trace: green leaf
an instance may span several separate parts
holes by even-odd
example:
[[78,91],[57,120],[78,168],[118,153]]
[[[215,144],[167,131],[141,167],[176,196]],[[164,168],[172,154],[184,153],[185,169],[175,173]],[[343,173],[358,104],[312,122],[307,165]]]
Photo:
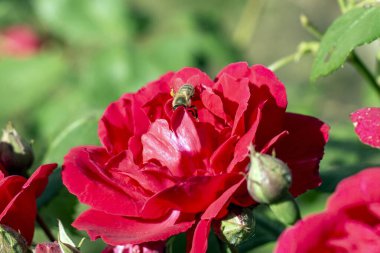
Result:
[[380,7],[373,7],[369,8],[356,8],[346,13],[334,21],[334,22],[328,29],[322,39],[320,46],[313,64],[311,75],[311,80],[315,81],[318,78],[329,74],[342,66],[352,50],[361,45],[371,42],[380,37]]
[[126,20],[127,14],[126,2],[123,0],[109,0],[105,1],[99,0],[62,0],[58,1],[44,0],[34,0],[32,2],[36,12],[41,21],[52,33],[57,35],[70,42],[82,44],[92,44],[107,43],[125,40],[128,36],[128,32],[132,29],[128,29]]
[[[98,123],[99,113],[95,112],[81,118],[75,121],[65,128],[55,139],[50,146],[42,163],[48,163],[55,162],[62,163],[64,157],[72,147],[83,145],[98,145],[99,143],[97,135],[97,127]],[[54,197],[62,186],[60,170],[57,168],[49,178],[49,183],[41,197],[38,200],[38,205],[39,207],[47,203],[50,199]]]
[[76,216],[76,209],[78,205],[78,200],[75,196],[68,192],[66,188],[62,187],[60,190],[49,203],[45,205],[39,210],[39,214],[43,217],[46,224],[53,230],[55,230],[58,218],[62,223],[73,235],[79,232],[70,225],[74,220]]
[[67,71],[64,61],[60,54],[53,53],[42,53],[31,58],[23,59],[5,58],[0,61],[0,91],[1,97],[0,101],[1,115],[7,121],[15,118],[19,114],[36,110],[35,106],[40,105],[41,103],[48,94],[54,93],[57,87]]
[[58,243],[63,253],[80,253],[80,251],[76,248],[74,243],[73,242],[67,234],[60,220],[58,220],[59,233],[58,236]]

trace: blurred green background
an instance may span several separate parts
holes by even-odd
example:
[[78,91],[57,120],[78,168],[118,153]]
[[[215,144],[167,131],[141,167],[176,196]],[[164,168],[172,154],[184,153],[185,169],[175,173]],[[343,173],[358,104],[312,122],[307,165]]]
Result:
[[[73,145],[98,144],[97,131],[97,120],[106,106],[126,92],[132,92],[170,70],[178,70],[185,66],[192,66],[200,68],[212,77],[224,66],[234,61],[244,61],[268,65],[285,56],[293,53],[301,41],[309,41],[313,39],[299,24],[299,14],[306,14],[323,32],[340,13],[337,2],[329,0],[308,1],[296,0],[195,0],[191,1],[163,0],[157,1],[145,0],[0,0],[0,33],[13,25],[26,25],[34,30],[42,43],[38,53],[22,57],[0,54],[0,126],[5,126],[7,121],[12,121],[21,134],[33,140],[36,157],[35,168],[41,163],[52,162],[62,163],[63,156]],[[315,83],[308,83],[313,56],[305,56],[297,63],[290,64],[275,72],[288,89],[289,111],[312,115],[322,119],[331,126],[331,137],[320,169],[324,182],[320,188],[309,192],[299,198],[302,214],[308,214],[323,210],[326,199],[339,180],[364,168],[380,164],[380,152],[361,144],[355,135],[348,114],[363,106],[379,106],[379,100],[369,87],[351,66],[347,65],[332,75]],[[56,218],[60,218],[77,243],[82,235],[69,226],[75,216],[86,208],[64,190],[59,182],[59,172],[52,177],[52,183],[40,201],[41,212],[50,226],[57,230]],[[358,49],[359,54],[368,66],[375,68],[374,56],[379,49],[379,41]],[[99,241],[95,243],[86,240],[82,252],[98,252],[105,246]],[[274,244],[270,243],[249,252],[271,252]],[[47,240],[38,227],[34,242]],[[0,35],[0,45],[4,36]]]

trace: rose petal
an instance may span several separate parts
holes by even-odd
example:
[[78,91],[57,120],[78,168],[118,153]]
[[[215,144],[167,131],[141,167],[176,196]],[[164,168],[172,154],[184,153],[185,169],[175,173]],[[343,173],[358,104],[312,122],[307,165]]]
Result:
[[355,128],[355,131],[360,139],[363,143],[371,146],[376,148],[380,148],[380,108],[371,107],[373,108],[363,108],[351,114],[350,116]]
[[375,167],[366,169],[359,173],[343,180],[339,183],[335,191],[331,196],[328,201],[327,208],[329,210],[339,210],[351,206],[364,205],[375,202],[380,202],[380,191],[378,190],[380,179],[380,167]]
[[227,116],[224,111],[222,99],[216,94],[213,92],[211,88],[207,87],[201,93],[201,100],[203,104],[208,111],[213,113],[216,116],[222,119],[223,119],[225,123],[227,120]]
[[369,226],[365,224],[353,221],[347,221],[344,225],[346,233],[346,236],[339,238],[334,239],[330,239],[329,244],[336,247],[336,250],[340,250],[345,249],[349,252],[378,252],[380,248],[380,238],[378,234]]
[[135,95],[131,95],[127,94],[117,101],[110,104],[99,122],[99,128],[98,133],[101,141],[106,148],[108,152],[116,154],[128,148],[128,143],[130,138],[135,135],[139,136],[143,133],[146,132],[150,124],[147,116],[141,107],[141,103],[138,102]]
[[213,219],[217,217],[227,206],[234,193],[246,182],[246,178],[242,175],[240,175],[241,179],[234,184],[229,187],[228,187],[223,188],[225,189],[224,193],[207,208],[203,214],[202,213],[201,219]]
[[247,132],[240,139],[237,143],[234,150],[234,157],[230,164],[228,165],[227,172],[232,172],[235,168],[237,164],[241,162],[248,157],[249,148],[252,143],[255,144],[256,142],[256,133],[261,117],[261,108],[257,108],[257,112],[256,121],[252,124]]
[[[162,216],[170,210],[174,209],[187,212],[188,213],[197,213],[205,210],[217,199],[221,196],[226,189],[228,189],[234,185],[241,179],[242,175],[238,174],[221,174],[223,175],[211,176],[202,176],[192,177],[185,180],[172,187],[158,193],[148,200],[145,205],[141,214],[144,217],[154,218]],[[207,194],[204,194],[205,189],[207,189]]]
[[324,252],[329,253],[338,252],[335,247],[328,244],[328,240],[337,236],[336,231],[341,231],[343,228],[343,224],[345,219],[344,215],[333,213],[324,213],[310,216],[303,220],[297,222],[294,226],[287,229],[280,235],[275,251],[275,253],[302,253],[306,252],[311,253],[319,253]]
[[190,84],[194,86],[195,88],[199,88],[203,85],[207,86],[212,87],[213,83],[211,79],[208,76],[208,75],[196,68],[186,67],[185,67],[174,74],[174,75],[169,83],[169,87],[174,89],[176,93],[182,85],[186,84]]
[[0,210],[3,210],[8,204],[19,192],[22,188],[22,187],[27,180],[26,178],[19,176],[10,176],[6,177],[0,181]]
[[193,236],[191,246],[189,253],[204,253],[207,251],[208,241],[209,231],[210,233],[211,220],[201,220],[197,223]]
[[250,73],[250,69],[247,62],[237,62],[228,65],[221,70],[217,75],[216,77],[216,81],[220,79],[222,76],[228,74],[226,75],[233,76],[235,79],[239,79],[244,77],[248,77]]
[[171,175],[169,170],[165,167],[158,166],[154,164],[144,164],[144,167],[140,168],[134,163],[132,154],[128,150],[123,152],[122,152],[112,158],[106,165],[105,170],[110,176],[115,183],[123,187],[127,193],[137,192],[142,195],[135,194],[136,198],[141,198],[141,202],[146,199],[146,195],[161,191],[173,185],[174,185],[174,180]]
[[291,190],[293,195],[298,195],[309,189],[317,187],[321,182],[318,171],[319,163],[323,156],[324,152],[324,147],[328,139],[328,133],[329,127],[318,119],[311,117],[298,114],[286,113],[285,118],[285,128],[290,134],[280,139],[278,143],[274,147],[274,149],[276,156],[287,164],[291,170],[293,179]]
[[51,173],[56,167],[56,164],[47,164],[39,167],[30,178],[26,181],[21,190],[17,193],[3,210],[0,215],[0,223],[7,225],[15,230],[20,232],[27,241],[29,245],[32,241],[34,230],[34,222],[36,215],[37,208],[36,203],[36,198],[41,194],[43,190],[46,186],[48,181],[48,177]]
[[265,89],[268,89],[270,93],[275,100],[278,107],[280,108],[284,108],[284,110],[287,106],[287,102],[285,86],[283,85],[281,81],[279,81],[274,73],[263,65],[253,65],[251,68],[251,72],[249,78],[250,80],[255,86],[260,88],[265,87]]
[[180,177],[192,175],[196,169],[201,169],[203,166],[201,158],[199,156],[201,152],[201,143],[196,129],[189,113],[182,108],[178,108],[173,115],[173,130],[170,129],[167,121],[163,120],[156,120],[152,125],[147,133],[142,136],[143,150],[143,161],[146,162],[153,160],[157,160],[164,166],[168,167],[173,175]]
[[93,207],[107,212],[111,214],[127,215],[134,216],[138,214],[142,204],[143,200],[138,192],[131,191],[127,191],[114,181],[111,180],[103,171],[102,167],[107,159],[108,156],[104,148],[90,147],[78,147],[73,149],[65,156],[62,173],[62,179],[64,184],[72,194],[76,195],[80,202],[87,204]]
[[173,211],[166,217],[161,219],[151,220],[146,219],[142,220],[119,216],[110,215],[103,212],[91,209],[81,214],[74,222],[73,226],[80,230],[86,230],[92,240],[94,240],[100,237],[107,243],[115,246],[117,245],[130,243],[135,244],[152,241],[165,240],[171,236],[185,231],[191,227],[194,223],[194,217],[182,214],[178,211]]

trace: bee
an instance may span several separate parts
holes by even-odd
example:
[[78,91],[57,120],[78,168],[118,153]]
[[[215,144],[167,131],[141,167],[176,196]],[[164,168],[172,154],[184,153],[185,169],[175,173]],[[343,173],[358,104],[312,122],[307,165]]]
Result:
[[183,107],[191,109],[191,111],[195,118],[198,118],[197,108],[196,107],[191,105],[191,99],[194,95],[195,91],[195,87],[190,84],[183,84],[175,94],[174,89],[171,90],[171,95],[173,98],[172,107],[175,111],[178,107],[183,106]]

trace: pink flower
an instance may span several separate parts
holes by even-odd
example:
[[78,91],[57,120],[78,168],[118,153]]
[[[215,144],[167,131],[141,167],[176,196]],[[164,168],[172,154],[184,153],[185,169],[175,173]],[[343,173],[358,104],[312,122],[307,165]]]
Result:
[[376,148],[380,148],[380,108],[371,107],[373,108],[362,108],[351,114],[351,119],[355,127],[355,131],[363,143],[371,146]]
[[46,243],[42,243],[37,245],[35,249],[35,253],[63,253],[58,243],[56,242],[48,242]]
[[40,40],[36,34],[30,27],[23,25],[19,25],[8,27],[4,30],[0,32],[0,56],[5,55],[9,56],[22,57],[29,56],[36,53],[39,49],[41,44]]
[[38,168],[29,179],[27,179],[21,176],[4,176],[4,174],[0,172],[0,223],[6,225],[19,232],[27,241],[29,245],[32,240],[34,232],[34,227],[37,211],[36,198],[42,193],[48,182],[48,177],[56,166],[56,164],[50,164],[46,165],[43,165]]
[[108,246],[101,252],[104,253],[164,253],[165,251],[165,243],[161,241],[157,241],[159,242],[144,243],[146,244],[137,245],[129,244],[126,245]]
[[[148,84],[137,92],[123,95],[119,100],[109,105],[99,123],[99,136],[103,145],[99,147],[85,146],[74,148],[65,157],[62,175],[64,184],[82,202],[90,206],[89,210],[81,214],[72,225],[81,230],[86,230],[92,239],[100,237],[110,245],[135,244],[163,240],[187,230],[192,252],[206,252],[207,240],[212,220],[223,218],[227,213],[227,207],[232,203],[241,207],[251,206],[255,204],[248,193],[244,174],[249,163],[248,148],[251,143],[261,153],[270,153],[275,149],[277,157],[288,164],[292,172],[293,182],[290,190],[293,196],[320,185],[318,167],[328,135],[328,126],[316,118],[285,112],[287,104],[285,87],[270,70],[260,65],[249,66],[245,63],[235,63],[225,67],[212,81],[206,74],[195,68],[185,68],[177,72],[171,72]],[[182,105],[173,111],[173,98],[170,91],[181,95],[185,86],[195,93],[190,99],[182,99]]]
[[275,253],[315,253],[319,252],[330,253],[376,253],[380,252],[380,192],[378,187],[380,178],[380,168],[369,168],[359,173],[344,180],[338,185],[336,190],[329,199],[326,211],[316,215],[312,215],[297,223],[295,226],[288,229],[280,236]]

